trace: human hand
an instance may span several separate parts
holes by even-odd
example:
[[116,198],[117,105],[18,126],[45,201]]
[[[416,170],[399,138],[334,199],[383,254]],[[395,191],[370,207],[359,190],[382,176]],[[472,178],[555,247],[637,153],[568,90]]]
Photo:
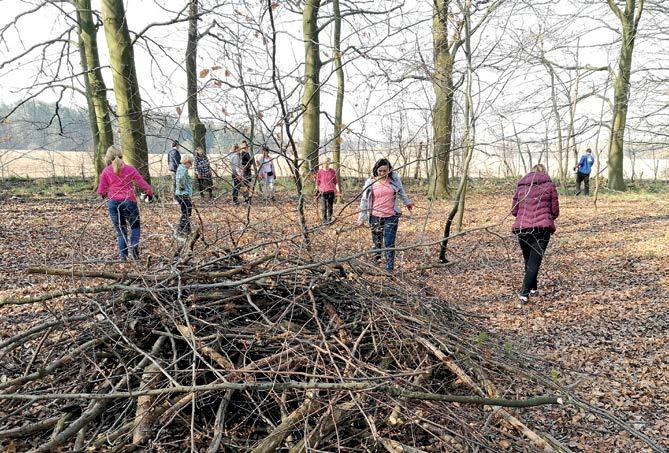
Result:
[[359,220],[356,224],[356,227],[362,227],[364,226],[364,222],[360,221]]

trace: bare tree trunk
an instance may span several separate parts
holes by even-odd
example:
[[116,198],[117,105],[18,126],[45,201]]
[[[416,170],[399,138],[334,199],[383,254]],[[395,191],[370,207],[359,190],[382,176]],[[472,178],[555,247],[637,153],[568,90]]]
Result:
[[303,36],[305,52],[305,78],[302,102],[303,113],[303,133],[301,173],[304,187],[309,189],[313,188],[312,172],[316,170],[318,165],[318,156],[320,141],[320,73],[321,67],[318,22],[318,16],[320,5],[320,0],[306,0],[303,12]]
[[471,12],[472,0],[465,0],[465,38],[464,42],[467,65],[466,78],[465,104],[464,108],[465,128],[464,140],[465,155],[463,161],[463,166],[458,198],[458,218],[456,226],[456,232],[462,231],[463,218],[465,209],[466,195],[468,181],[469,169],[474,150],[476,139],[476,115],[474,111],[472,92],[473,74],[471,40],[472,29],[471,24]]
[[79,34],[79,45],[82,67],[85,73],[84,78],[90,125],[93,139],[93,160],[95,168],[95,180],[96,186],[100,175],[105,165],[104,158],[107,148],[113,144],[113,134],[106,95],[106,87],[101,73],[97,42],[97,28],[93,19],[90,0],[73,0],[76,8]]
[[549,72],[551,83],[551,96],[553,113],[556,120],[558,156],[558,160],[560,184],[563,189],[566,189],[567,185],[567,170],[564,164],[564,153],[562,139],[562,131],[561,129],[562,125],[560,113],[558,108],[556,87],[555,86],[555,74],[551,65],[548,61],[544,59],[543,62]]
[[413,177],[414,180],[418,180],[420,175],[421,161],[423,153],[423,141],[419,142],[416,158],[416,160]]
[[139,88],[136,73],[132,43],[130,39],[124,8],[123,0],[103,0],[101,9],[107,43],[109,49],[120,130],[121,140],[124,156],[127,162],[137,168],[144,179],[150,182],[150,177],[148,159],[148,153]]
[[198,0],[189,0],[189,22],[188,37],[186,53],[187,95],[188,99],[187,104],[188,109],[189,123],[192,133],[194,150],[199,147],[206,152],[206,128],[199,118],[198,107],[197,72],[197,47],[199,38],[198,33]]
[[267,11],[270,19],[271,29],[271,44],[272,83],[282,114],[281,121],[292,151],[292,161],[289,160],[290,167],[294,180],[298,197],[298,219],[303,240],[308,251],[310,247],[310,243],[309,232],[306,225],[306,219],[304,211],[304,192],[299,171],[299,159],[297,147],[290,128],[289,115],[278,81],[278,70],[276,58],[277,44],[277,33],[274,20],[272,0],[267,0]]
[[[528,167],[525,160],[523,156],[521,143],[518,134],[517,129],[515,124],[515,120],[512,119],[512,122],[515,138],[516,143],[519,155],[523,166],[524,174],[528,174]],[[530,164],[529,168],[531,169],[532,165],[531,158],[531,154],[530,157]]]
[[335,70],[337,78],[337,94],[335,106],[335,115],[333,153],[333,162],[340,188],[342,186],[341,175],[341,151],[343,120],[343,104],[345,92],[345,82],[341,54],[341,16],[339,4],[339,0],[333,0],[334,26],[334,56]]
[[451,45],[449,41],[448,28],[449,21],[448,0],[434,0],[433,23],[433,42],[434,48],[433,55],[435,67],[432,85],[436,97],[433,109],[433,124],[434,138],[433,157],[428,180],[428,197],[432,199],[444,198],[448,195],[449,173],[449,161],[451,150],[454,94],[453,69],[454,58],[460,46],[461,40],[456,40]]
[[621,38],[621,48],[617,75],[614,81],[614,102],[608,160],[609,172],[609,178],[608,185],[611,190],[625,190],[625,184],[623,176],[623,159],[624,137],[630,90],[630,79],[634,46],[638,25],[644,6],[644,0],[626,0],[623,12],[613,0],[607,0],[610,8],[621,22],[622,29]]
[[[567,146],[571,146],[574,158],[574,168],[577,168],[578,164],[578,151],[576,146],[575,131],[575,118],[578,99],[580,76],[579,58],[580,44],[580,39],[577,40],[576,59],[576,76],[574,84],[574,91],[569,113],[570,114],[569,133]],[[571,145],[569,142],[571,139]]]
[[596,208],[597,205],[597,201],[600,184],[601,162],[601,150],[599,146],[599,141],[604,115],[604,108],[607,101],[606,95],[609,88],[610,74],[606,81],[604,89],[600,111],[599,123],[597,133],[595,145],[596,165],[595,186],[594,190],[593,203]]

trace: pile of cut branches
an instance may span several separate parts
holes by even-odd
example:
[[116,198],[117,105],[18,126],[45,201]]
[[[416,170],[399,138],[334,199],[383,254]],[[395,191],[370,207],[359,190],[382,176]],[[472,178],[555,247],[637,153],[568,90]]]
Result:
[[360,260],[312,262],[276,254],[263,256],[220,251],[196,262],[193,256],[161,266],[155,263],[140,272],[138,266],[120,271],[32,267],[28,272],[58,276],[70,288],[27,299],[4,300],[1,304],[30,304],[34,311],[17,310],[6,318],[12,327],[0,334],[0,363],[0,446],[46,453],[61,448],[70,451],[131,451],[138,449],[209,451],[376,451],[403,452],[467,450],[479,447],[497,449],[505,444],[553,450],[560,442],[525,425],[511,408],[559,403],[559,397],[526,395],[527,388],[543,396],[550,387],[526,377],[503,349],[485,347],[479,339],[481,328],[424,291],[406,285],[391,276],[377,276]]

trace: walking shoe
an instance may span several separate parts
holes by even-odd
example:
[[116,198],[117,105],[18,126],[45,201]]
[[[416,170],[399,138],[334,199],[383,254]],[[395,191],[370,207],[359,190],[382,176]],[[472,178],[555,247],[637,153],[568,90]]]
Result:
[[518,308],[523,308],[523,305],[528,303],[529,301],[529,297],[520,295],[522,296],[519,296],[518,304]]
[[138,246],[131,246],[130,249],[130,255],[131,259],[136,260],[134,261],[139,260],[139,253]]
[[537,289],[533,290],[530,290],[530,296],[534,296],[537,297],[542,295],[540,291]]

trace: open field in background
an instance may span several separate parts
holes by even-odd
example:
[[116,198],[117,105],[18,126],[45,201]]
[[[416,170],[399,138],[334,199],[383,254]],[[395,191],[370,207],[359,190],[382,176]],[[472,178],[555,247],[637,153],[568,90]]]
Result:
[[[397,280],[403,285],[432,288],[446,303],[477,316],[485,330],[477,341],[500,340],[539,364],[547,375],[597,406],[607,410],[669,449],[669,319],[669,203],[664,194],[602,195],[596,209],[588,198],[563,196],[557,234],[552,238],[539,280],[544,294],[521,310],[514,305],[522,276],[521,254],[510,231],[512,218],[508,215],[513,184],[508,183],[491,194],[472,194],[468,200],[464,228],[489,227],[452,239],[450,250],[451,266],[437,267],[437,242],[451,202],[430,203],[416,192],[411,194],[417,206],[412,215],[405,215],[400,222],[398,246],[411,248],[398,254]],[[80,195],[69,197],[13,196],[0,203],[0,216],[4,220],[0,235],[0,297],[25,296],[72,285],[70,278],[27,275],[25,268],[34,265],[120,270],[115,260],[114,237],[104,204],[98,197]],[[245,226],[246,210],[231,207],[227,197],[203,204],[194,199],[205,226],[205,238],[219,246],[234,247],[233,236],[239,244],[264,241],[272,237],[300,241],[293,198],[282,192],[274,205],[258,200],[250,210],[250,222]],[[516,411],[526,424],[556,437],[575,451],[646,451],[637,439],[610,422],[568,406]],[[355,205],[341,208],[333,225],[320,229],[316,205],[307,205],[307,215],[314,239],[314,251],[298,258],[321,259],[348,255],[370,248],[369,229],[355,227]],[[172,257],[177,247],[171,236],[173,224],[178,220],[178,207],[169,202],[142,205],[143,262],[123,265],[135,269]],[[0,307],[0,325],[22,312],[29,313],[31,307]]]
[[[88,177],[93,174],[92,152],[31,150],[21,151],[0,149],[0,178],[19,177],[39,178],[54,177]],[[423,151],[420,159],[416,148],[408,148],[404,151],[363,150],[342,152],[342,175],[349,177],[366,177],[377,159],[388,156],[405,179],[417,175],[424,179],[428,173],[427,165]],[[518,176],[525,173],[522,163],[518,157],[505,161],[497,157],[479,153],[473,157],[470,175],[474,177],[505,177]],[[629,159],[626,155],[624,166],[625,178],[652,180],[656,179],[665,180],[669,179],[669,158],[665,157],[656,159],[646,158]],[[230,175],[229,154],[209,153],[210,161],[215,172],[220,175]],[[149,154],[150,171],[152,175],[159,176],[168,174],[166,154]],[[277,176],[290,176],[289,165],[283,157],[276,157]],[[551,157],[547,163],[549,173],[554,177],[557,172],[557,161]],[[601,161],[602,176],[607,177],[606,160]],[[526,166],[530,166],[526,157]],[[458,163],[456,159],[456,174]]]

